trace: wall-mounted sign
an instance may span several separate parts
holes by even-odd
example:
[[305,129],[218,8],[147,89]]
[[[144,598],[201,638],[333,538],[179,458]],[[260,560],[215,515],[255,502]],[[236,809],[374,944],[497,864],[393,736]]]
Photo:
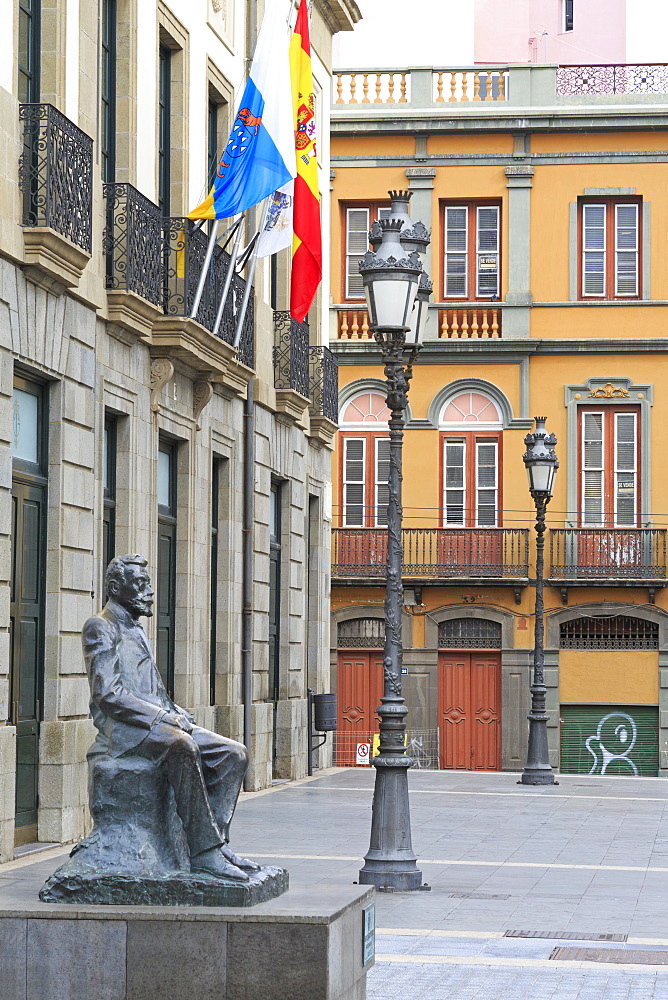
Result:
[[373,903],[363,908],[362,913],[363,920],[362,933],[362,963],[364,967],[371,962],[375,956],[375,907]]

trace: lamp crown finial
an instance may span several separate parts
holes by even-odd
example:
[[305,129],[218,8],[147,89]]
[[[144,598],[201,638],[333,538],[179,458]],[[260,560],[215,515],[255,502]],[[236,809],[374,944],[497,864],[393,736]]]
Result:
[[413,192],[409,190],[389,190],[388,194],[392,200],[399,200],[408,202],[411,199]]

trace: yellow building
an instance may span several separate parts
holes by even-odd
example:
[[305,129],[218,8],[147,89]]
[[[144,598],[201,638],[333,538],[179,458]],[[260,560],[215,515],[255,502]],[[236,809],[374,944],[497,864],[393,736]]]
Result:
[[668,773],[668,596],[665,591],[668,472],[661,432],[668,418],[668,397],[662,387],[668,300],[666,162],[668,89],[666,67],[562,67],[530,64],[448,71],[338,73],[332,127],[332,295],[330,345],[339,362],[340,431],[335,455],[332,590],[332,660],[337,679],[340,712],[339,763],[354,763],[354,744],[373,732],[381,682],[387,435],[383,372],[378,349],[370,335],[358,267],[370,224],[388,209],[391,188],[411,191],[410,215],[432,228],[432,241],[424,264],[434,283],[423,349],[414,368],[404,442],[404,657],[409,736],[416,735],[444,768],[521,769],[525,760],[534,620],[535,514],[522,461],[524,437],[539,413],[556,436],[560,467],[548,516],[546,551],[546,668],[551,762],[566,771],[632,775]]

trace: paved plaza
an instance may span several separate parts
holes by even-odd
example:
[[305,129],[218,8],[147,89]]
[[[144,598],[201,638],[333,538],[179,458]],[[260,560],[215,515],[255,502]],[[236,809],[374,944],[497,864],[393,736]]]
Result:
[[[558,787],[521,788],[514,774],[412,771],[410,777],[413,842],[430,891],[376,895],[376,964],[368,978],[368,997],[390,1000],[524,1000],[668,1000],[668,941],[668,784],[662,779],[560,776]],[[261,860],[289,867],[292,885],[352,884],[356,880],[369,837],[373,773],[368,769],[332,769],[309,779],[243,795],[233,825],[233,847]],[[36,890],[61,860],[63,848],[25,859],[0,870],[0,897],[29,884]],[[601,961],[605,951],[614,952],[615,964]],[[508,937],[506,932],[524,932],[532,937]],[[569,949],[556,960],[551,957],[557,948]]]

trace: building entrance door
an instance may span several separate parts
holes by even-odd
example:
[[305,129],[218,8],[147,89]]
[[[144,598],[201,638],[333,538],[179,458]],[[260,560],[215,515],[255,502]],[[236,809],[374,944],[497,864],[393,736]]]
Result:
[[501,768],[501,652],[459,650],[451,653],[443,652],[439,654],[438,713],[441,741],[441,767],[445,769],[497,771]]
[[378,732],[379,719],[376,714],[383,692],[383,659],[382,650],[363,651],[354,649],[338,652],[338,699],[337,766],[356,766],[356,743],[370,741],[369,736]]
[[45,507],[45,492],[43,488],[15,481],[13,485],[12,576],[10,614],[10,688],[11,720],[16,727],[16,844],[37,840],[38,776],[38,752],[42,662],[42,647],[44,600],[43,546]]

